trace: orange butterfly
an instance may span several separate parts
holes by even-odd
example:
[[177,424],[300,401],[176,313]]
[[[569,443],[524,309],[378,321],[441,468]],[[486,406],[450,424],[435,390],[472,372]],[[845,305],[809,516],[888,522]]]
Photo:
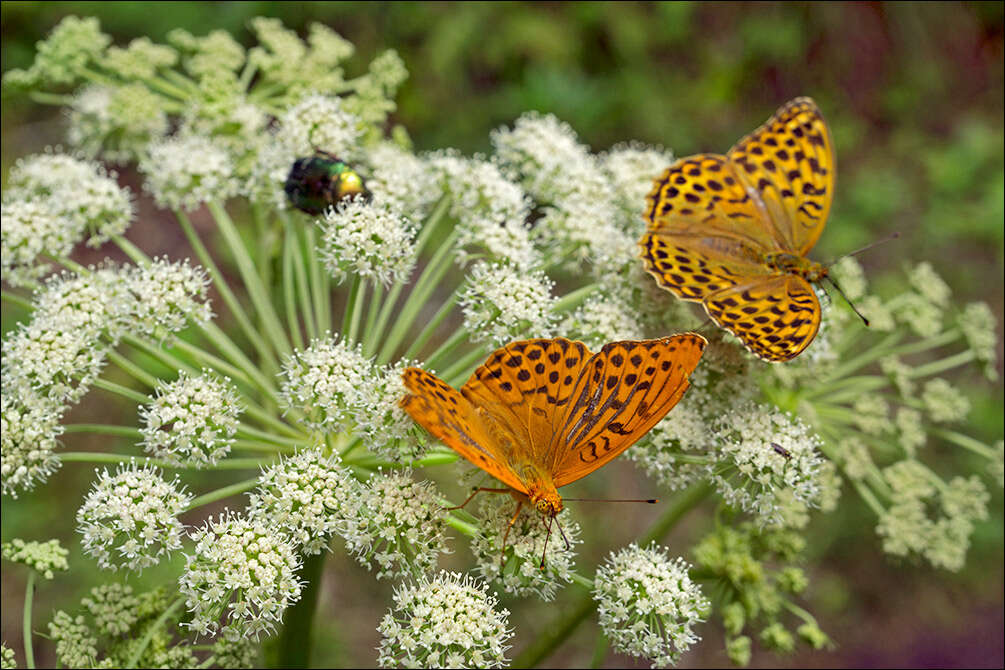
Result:
[[407,391],[400,405],[424,428],[459,454],[518,493],[517,515],[525,499],[544,515],[554,518],[564,507],[556,489],[577,480],[598,469],[637,441],[675,406],[689,386],[689,379],[707,343],[701,335],[689,333],[651,340],[612,342],[593,355],[584,344],[563,338],[516,341],[494,352],[458,392],[431,373],[418,368],[407,368],[402,374]]
[[819,282],[828,277],[828,268],[805,258],[821,234],[831,208],[835,179],[835,160],[830,132],[817,106],[810,98],[800,97],[782,106],[769,121],[735,145],[726,155],[700,154],[678,160],[656,179],[646,203],[647,232],[640,241],[645,268],[663,286],[684,300],[701,302],[714,322],[734,333],[750,351],[768,361],[788,361],[802,352],[814,338],[822,320],[819,300],[809,282]]

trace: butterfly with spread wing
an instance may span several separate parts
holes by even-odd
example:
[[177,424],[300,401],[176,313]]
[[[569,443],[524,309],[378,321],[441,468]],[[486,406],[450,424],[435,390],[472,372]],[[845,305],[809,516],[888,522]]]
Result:
[[736,144],[726,155],[702,154],[680,159],[657,178],[646,202],[647,231],[639,242],[645,269],[664,287],[684,300],[701,302],[711,319],[737,336],[751,352],[771,362],[787,361],[799,355],[815,337],[821,321],[821,308],[811,283],[828,279],[828,267],[805,258],[822,233],[831,207],[835,181],[835,161],[831,134],[815,102],[802,96],[784,105],[762,126]]
[[525,501],[531,504],[543,515],[554,518],[564,507],[557,489],[581,478],[608,463],[644,435],[675,406],[689,386],[689,378],[702,354],[707,341],[700,335],[689,333],[650,340],[612,342],[593,355],[583,343],[562,338],[519,340],[495,351],[458,391],[429,372],[413,367],[402,372],[407,392],[400,405],[430,433],[472,463],[505,484],[519,499],[517,514]]

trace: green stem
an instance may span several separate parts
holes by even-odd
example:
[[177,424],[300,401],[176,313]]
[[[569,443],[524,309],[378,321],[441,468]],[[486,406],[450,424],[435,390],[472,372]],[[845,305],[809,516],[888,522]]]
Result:
[[304,257],[304,253],[299,237],[292,241],[295,245],[293,254],[294,268],[299,299],[299,307],[304,320],[309,339],[315,339],[319,336],[318,325],[315,315],[316,311],[311,295],[307,268]]
[[26,310],[31,311],[34,307],[34,306],[30,299],[6,291],[2,291],[2,299],[6,301],[21,307]]
[[639,542],[639,546],[644,547],[652,543],[661,541],[663,537],[667,534],[686,513],[696,506],[713,491],[712,485],[706,482],[700,482],[687,489],[677,496],[667,509],[663,513]]
[[142,432],[137,428],[129,426],[122,426],[102,424],[68,424],[63,426],[66,433],[91,433],[107,435],[114,435],[138,439],[142,439]]
[[918,366],[910,370],[909,375],[912,378],[918,378],[932,375],[936,375],[955,367],[969,363],[976,359],[974,352],[970,350],[966,350],[942,359]]
[[30,570],[27,579],[23,612],[23,641],[26,660],[26,666],[30,669],[34,669],[35,665],[32,640],[32,620],[33,598],[35,586],[35,570]]
[[366,299],[368,283],[363,280],[359,281],[359,291],[354,304],[349,330],[347,335],[348,341],[354,343],[359,341],[359,330],[362,320],[362,316]]
[[259,477],[254,477],[210,492],[195,498],[191,501],[185,511],[189,511],[197,508],[244,492],[256,486],[260,480]]
[[151,401],[149,397],[126,387],[104,379],[98,378],[93,382],[94,386],[129,399],[139,404],[145,404]]
[[363,334],[364,344],[363,348],[365,357],[370,355],[369,351],[374,348],[375,340],[373,335],[384,293],[385,288],[382,282],[376,280],[372,283],[373,291],[369,301]]
[[286,611],[283,629],[278,642],[278,665],[282,667],[303,668],[310,667],[310,659],[312,648],[313,622],[323,574],[323,565],[327,553],[323,551],[305,558],[299,575],[300,581],[305,584],[301,592],[301,598]]
[[253,262],[236,227],[224,208],[218,202],[210,202],[206,205],[214,217],[220,230],[233,254],[250,297],[276,350],[281,354],[290,355],[291,348],[263,285],[255,270]]
[[470,375],[474,367],[488,357],[489,353],[484,347],[479,347],[463,355],[451,366],[443,371],[443,378],[451,383],[459,383],[466,380]]
[[361,277],[357,274],[352,277],[349,291],[344,308],[341,331],[342,336],[350,345],[352,341],[348,339],[348,334],[350,330],[353,316],[356,310],[356,304],[360,299],[361,286],[363,281]]
[[594,283],[574,290],[570,292],[558,299],[552,309],[553,313],[561,313],[573,309],[581,304],[588,296],[602,286],[598,283]]
[[147,372],[126,357],[109,348],[107,355],[110,361],[138,381],[144,384],[149,388],[153,389],[158,385],[159,379],[155,376]]
[[260,335],[216,264],[208,250],[202,242],[189,218],[182,211],[176,211],[175,215],[180,224],[185,235],[203,267],[209,272],[214,285],[244,334],[252,344],[262,361],[273,370],[278,370],[278,364],[272,351]]
[[932,432],[936,435],[963,448],[967,449],[981,456],[990,460],[996,458],[996,452],[988,446],[969,436],[958,432],[944,429],[933,429]]
[[124,237],[120,235],[114,235],[111,239],[135,264],[142,266],[147,266],[152,263],[148,255]]
[[[100,463],[126,463],[137,460],[159,467],[167,469],[195,469],[188,465],[180,465],[163,460],[134,455],[97,452],[64,452],[59,455],[60,461],[69,462]],[[233,470],[258,468],[271,462],[275,459],[245,458],[230,458],[222,460],[213,466],[202,468],[206,470]]]
[[140,658],[149,645],[154,635],[159,632],[162,633],[164,624],[185,601],[184,597],[180,596],[165,610],[147,630],[140,642],[123,665],[123,667],[136,667]]
[[877,346],[871,346],[864,352],[833,369],[824,379],[824,383],[844,377],[869,364],[892,353],[892,348],[901,339],[901,334],[896,331],[887,335]]
[[446,514],[443,518],[444,523],[469,537],[475,537],[479,532],[479,526],[465,522],[452,515]]
[[310,271],[312,294],[314,301],[315,319],[320,333],[330,330],[330,277],[326,269],[318,260],[315,238],[315,230],[312,226],[306,228],[304,232],[308,267]]
[[435,367],[436,363],[442,358],[447,356],[466,340],[468,336],[467,329],[459,328],[428,357],[425,362],[426,366],[431,367]]
[[282,282],[284,303],[288,328],[292,336],[295,348],[304,349],[304,341],[296,308],[296,301],[295,297],[296,283],[294,276],[295,234],[291,223],[287,218],[286,234],[283,252],[283,278]]
[[438,284],[452,266],[452,252],[459,232],[455,229],[436,252],[418,279],[407,299],[388,337],[385,341],[378,358],[378,363],[383,364],[388,362],[400,345],[405,336]]
[[406,360],[410,360],[414,359],[446,318],[452,311],[456,303],[457,295],[456,290],[443,304],[438,311],[428,323],[421,333],[415,338],[402,358]]
[[556,625],[549,626],[520,654],[512,661],[512,667],[521,668],[529,668],[533,667],[546,658],[579,627],[578,626],[590,616],[596,606],[591,593],[581,597],[572,610]]
[[889,354],[900,356],[904,356],[919,353],[944,346],[953,342],[961,336],[960,330],[953,329],[920,341],[909,343],[893,349]]

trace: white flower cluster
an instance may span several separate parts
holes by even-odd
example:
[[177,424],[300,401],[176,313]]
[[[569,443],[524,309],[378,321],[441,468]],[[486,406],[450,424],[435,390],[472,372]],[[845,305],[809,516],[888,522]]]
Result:
[[152,456],[176,464],[199,468],[214,465],[229,453],[238,424],[238,417],[242,410],[236,390],[227,382],[206,371],[195,377],[182,370],[175,381],[160,385],[151,403],[140,407],[144,450]]
[[183,624],[197,634],[220,634],[233,638],[244,636],[257,639],[261,633],[270,634],[281,620],[287,607],[300,599],[302,585],[297,578],[300,563],[293,545],[260,522],[238,517],[228,512],[192,534],[195,545],[193,554],[186,556],[186,566],[179,580],[179,587],[193,616],[191,621]]
[[292,409],[302,413],[304,417],[303,422],[315,432],[339,432],[348,428],[360,401],[360,390],[373,374],[371,361],[363,357],[360,346],[353,347],[328,335],[322,339],[312,341],[306,349],[295,351],[291,357],[284,362],[280,393],[285,409]]
[[699,638],[692,629],[709,614],[711,604],[688,574],[689,565],[680,558],[671,559],[664,547],[641,548],[633,544],[609,557],[596,573],[594,596],[597,601],[601,628],[619,652],[651,660],[653,668],[672,666]]
[[443,512],[433,485],[429,481],[416,482],[406,473],[378,474],[371,476],[360,488],[355,504],[344,510],[345,526],[339,530],[346,542],[348,551],[356,556],[360,563],[369,567],[376,562],[378,579],[429,573],[435,566],[440,553],[447,553]]
[[629,303],[616,296],[601,295],[588,298],[584,303],[568,316],[557,330],[569,337],[574,337],[584,342],[591,350],[596,351],[609,342],[625,340],[638,340],[645,339],[643,328],[636,315],[636,311]]
[[10,173],[4,195],[4,201],[26,200],[38,202],[50,209],[54,216],[67,220],[68,237],[75,240],[85,231],[90,231],[89,245],[97,246],[114,236],[123,234],[134,218],[134,206],[129,191],[118,186],[114,174],[109,174],[98,164],[61,154],[46,153],[19,159]]
[[906,459],[884,469],[883,476],[891,491],[892,503],[880,517],[876,530],[882,539],[884,551],[897,556],[915,555],[923,557],[936,567],[958,572],[965,564],[967,552],[975,524],[988,518],[987,506],[990,496],[980,478],[975,475],[968,478],[956,477],[944,485],[936,486],[936,477],[920,462]]
[[320,447],[303,450],[263,470],[258,486],[251,494],[247,514],[251,520],[260,522],[267,527],[281,529],[298,550],[306,554],[317,554],[328,545],[330,538],[337,528],[342,510],[356,501],[358,485],[336,456],[326,455]]
[[200,267],[190,266],[187,259],[183,262],[172,262],[165,258],[155,259],[150,265],[132,266],[125,271],[126,289],[133,295],[128,316],[130,331],[149,337],[156,335],[158,329],[174,332],[180,331],[191,323],[200,324],[209,322],[213,316],[207,297],[209,281],[205,271]]
[[441,175],[442,190],[450,197],[450,215],[458,222],[460,250],[457,255],[457,261],[463,265],[480,254],[468,251],[465,247],[478,247],[488,252],[489,259],[506,261],[523,270],[537,265],[539,259],[532,245],[526,222],[530,209],[530,201],[518,185],[506,179],[495,164],[477,158],[465,159],[451,153],[440,153],[429,157],[428,162],[431,168]]
[[138,166],[145,179],[144,187],[161,207],[183,210],[192,210],[209,201],[222,202],[237,194],[239,185],[231,158],[223,148],[206,136],[174,136],[149,145]]
[[356,432],[362,436],[367,449],[386,459],[398,462],[415,460],[421,456],[428,435],[401,406],[401,399],[407,394],[402,377],[403,370],[414,363],[402,360],[369,374],[361,388],[355,416]]
[[69,106],[69,125],[67,136],[69,144],[90,157],[100,156],[105,160],[112,163],[124,164],[139,158],[149,144],[162,138],[169,129],[168,117],[163,108],[161,99],[144,85],[136,84],[127,84],[122,86],[88,85],[78,90]]
[[372,202],[377,206],[385,206],[414,218],[421,217],[426,211],[441,195],[437,173],[423,160],[393,144],[382,142],[368,149],[367,160],[370,167],[370,174],[366,180],[366,185],[372,196]]
[[48,272],[50,265],[35,262],[43,253],[57,258],[69,256],[75,244],[81,239],[83,231],[73,220],[56,212],[43,201],[5,198],[0,208],[0,266],[4,280],[15,286],[24,285],[36,280]]
[[639,221],[644,210],[646,197],[652,189],[654,180],[675,161],[672,152],[661,147],[649,147],[635,142],[615,146],[599,157],[619,196],[621,204],[629,216]]
[[115,570],[120,567],[136,571],[158,564],[161,558],[180,548],[184,529],[177,517],[184,512],[193,497],[178,487],[178,480],[166,481],[157,469],[131,464],[121,467],[113,474],[105,470],[99,474],[76,517],[84,552],[96,559],[101,568]]
[[543,216],[535,225],[534,234],[546,247],[553,247],[553,253],[570,261],[570,270],[586,259],[598,261],[602,273],[615,268],[619,269],[635,259],[637,234],[626,235],[625,227],[637,226],[637,216],[625,216],[625,211],[618,207],[619,195],[602,163],[583,146],[570,126],[553,116],[528,113],[519,118],[512,129],[498,129],[491,134],[497,157],[504,170],[523,185],[529,194],[545,207]]
[[986,377],[992,381],[996,381],[998,377],[997,368],[997,319],[987,303],[969,303],[959,317],[957,323],[974,355],[982,365]]
[[65,408],[62,404],[41,396],[10,392],[5,388],[0,398],[0,481],[3,495],[16,498],[19,491],[31,489],[35,484],[45,481],[59,466],[60,462],[54,451],[60,445],[58,440],[64,429],[60,423]]
[[404,667],[452,668],[496,668],[505,666],[506,641],[513,635],[508,626],[509,611],[497,609],[498,600],[487,592],[487,587],[459,574],[442,572],[430,580],[422,576],[414,585],[401,585],[394,593],[394,608],[385,615],[377,629],[383,636],[379,646],[378,664],[383,668]]
[[965,419],[970,410],[970,403],[967,397],[962,394],[943,378],[936,378],[927,381],[921,394],[921,398],[928,417],[935,422],[953,422]]
[[480,574],[489,582],[497,580],[506,592],[519,596],[535,594],[544,601],[551,601],[560,585],[571,582],[571,572],[574,567],[574,549],[581,529],[566,509],[552,520],[547,520],[531,505],[524,504],[514,523],[510,525],[515,512],[515,501],[508,495],[482,494],[478,512],[480,533],[471,540],[471,550],[475,557]]
[[519,337],[548,337],[551,331],[554,319],[552,310],[556,300],[550,293],[554,283],[542,272],[522,273],[510,265],[479,262],[471,268],[459,300],[465,317],[464,324],[473,341],[488,341],[499,347]]
[[712,479],[726,502],[758,516],[768,522],[778,522],[778,490],[789,489],[796,499],[806,505],[817,505],[820,492],[819,476],[822,459],[818,451],[822,443],[802,421],[771,406],[748,403],[725,412],[714,427],[714,438],[721,462],[713,470]]
[[393,282],[403,282],[407,280],[416,262],[414,243],[415,229],[409,220],[391,208],[368,203],[362,198],[356,197],[327,210],[319,222],[322,232],[321,255],[330,273],[340,282],[348,276],[357,276],[387,285]]
[[67,558],[69,551],[62,547],[57,539],[52,539],[46,542],[30,541],[26,542],[18,537],[2,545],[2,555],[4,559],[12,562],[24,564],[46,579],[53,579],[55,570],[64,571],[68,570]]

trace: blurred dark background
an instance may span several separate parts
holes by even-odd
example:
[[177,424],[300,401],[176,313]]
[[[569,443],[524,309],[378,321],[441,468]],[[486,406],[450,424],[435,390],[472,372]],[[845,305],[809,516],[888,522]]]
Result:
[[[250,47],[249,17],[273,15],[302,34],[312,20],[331,26],[358,47],[348,73],[361,72],[373,56],[387,48],[397,49],[411,72],[393,119],[407,128],[418,150],[454,147],[465,153],[490,151],[488,132],[530,110],[556,113],[596,152],[628,139],[666,146],[680,156],[701,151],[722,152],[768,117],[782,103],[800,94],[815,97],[834,133],[838,159],[838,187],[831,219],[813,257],[823,262],[897,230],[902,238],[860,258],[872,279],[927,259],[950,284],[959,303],[986,300],[1002,323],[1005,178],[1003,171],[1003,3],[602,3],[178,3],[6,2],[2,3],[2,70],[30,65],[37,42],[65,15],[96,16],[120,46],[141,35],[161,42],[170,29],[181,27],[200,35],[221,28]],[[994,490],[991,520],[978,528],[967,568],[957,574],[895,563],[879,551],[872,518],[847,490],[841,511],[814,524],[810,600],[823,628],[839,643],[835,650],[782,658],[755,652],[754,665],[827,666],[1002,667],[1002,495]],[[321,642],[335,664],[372,664],[376,621],[389,599],[389,584],[376,584],[344,557],[332,558],[331,587],[321,605],[378,610],[351,617],[336,615],[342,628],[327,631]],[[46,487],[14,503],[5,499],[3,539],[62,537],[73,543],[70,507],[49,493],[65,485],[84,492],[91,477],[89,469],[66,466]],[[4,175],[15,158],[61,142],[66,124],[60,110],[33,105],[26,97],[3,97],[2,108]],[[1002,387],[968,370],[950,379],[971,394],[975,407],[967,431],[988,444],[1002,436]],[[97,569],[73,547],[74,573],[93,576],[91,583],[43,585],[35,626],[42,630],[54,603],[66,607],[98,578]],[[615,523],[587,523],[581,563],[586,567],[645,527],[641,518],[638,529]],[[5,565],[3,638],[19,651],[22,579]],[[521,614],[510,619],[521,634],[550,623],[561,611],[564,595],[552,604],[506,602]],[[705,626],[706,643],[684,659],[686,665],[708,666],[726,663],[716,626]],[[585,627],[551,662],[585,664],[593,653],[592,629]],[[956,449],[936,447],[928,460],[944,471],[973,471]],[[633,479],[631,464],[615,463],[609,478]],[[685,548],[691,540],[686,525],[667,542]],[[609,655],[606,663],[623,664],[627,658]],[[595,513],[611,522],[614,510]]]

